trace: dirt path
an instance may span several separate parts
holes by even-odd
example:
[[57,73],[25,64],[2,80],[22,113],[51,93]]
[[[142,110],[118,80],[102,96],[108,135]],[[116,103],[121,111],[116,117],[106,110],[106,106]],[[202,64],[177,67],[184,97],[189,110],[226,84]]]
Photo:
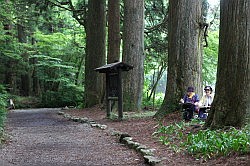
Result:
[[120,144],[113,138],[100,130],[93,128],[86,124],[77,123],[68,121],[60,116],[57,115],[58,109],[32,109],[28,110],[16,110],[9,113],[6,127],[7,131],[11,136],[11,142],[8,144],[0,148],[0,166],[11,166],[15,165],[20,166],[88,166],[108,165],[136,165],[141,166],[145,165],[142,157],[132,150]]

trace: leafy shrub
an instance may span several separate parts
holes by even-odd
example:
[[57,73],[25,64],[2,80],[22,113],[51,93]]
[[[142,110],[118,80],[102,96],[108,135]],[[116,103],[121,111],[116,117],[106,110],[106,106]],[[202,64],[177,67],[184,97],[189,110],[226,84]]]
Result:
[[[168,126],[164,126],[161,122],[159,125],[157,129],[153,134],[153,136],[159,137],[159,141],[163,144],[168,146],[176,152],[178,152],[183,149],[183,146],[182,146],[185,135],[186,127],[190,125],[190,124],[182,122],[178,122],[180,123],[174,123]],[[178,144],[174,144],[173,142],[179,142]]]
[[250,152],[249,147],[250,149],[250,139],[249,128],[248,130],[246,126],[243,130],[238,130],[234,128],[230,128],[228,131],[218,130],[211,131],[211,130],[200,131],[196,134],[189,134],[186,141],[185,146],[186,146],[189,153],[195,155],[196,157],[200,157],[209,158],[213,156],[229,155],[230,154],[234,152],[238,152],[244,154]]
[[3,140],[4,130],[4,124],[6,117],[6,108],[7,102],[6,104],[7,98],[7,94],[5,90],[4,86],[0,85],[0,144],[1,144]]
[[146,95],[146,93],[143,94],[143,99],[142,104],[144,108],[149,108],[147,109],[152,108],[154,109],[155,107],[156,109],[160,108],[160,107],[162,103],[164,98],[164,94],[162,93],[155,94],[157,95],[153,98],[152,97],[149,101]]
[[[249,125],[244,128],[240,130],[233,128],[229,128],[231,129],[225,131],[223,130],[200,130],[196,133],[189,132],[191,126],[198,122],[195,120],[190,123],[183,123],[183,122],[171,124],[172,125],[166,126],[160,124],[157,130],[152,134],[158,137],[160,141],[165,145],[169,146],[171,148],[176,152],[183,150],[187,150],[188,153],[198,158],[203,158],[205,159],[218,156],[225,156],[234,153],[240,153],[244,154],[250,152],[250,134]],[[200,122],[203,123],[205,122]]]
[[84,99],[84,94],[83,87],[80,87],[73,84],[67,84],[67,85],[62,87],[59,91],[59,94],[60,92],[62,98],[61,100],[65,107],[66,106],[74,106],[76,107],[80,105],[85,101],[83,101]]
[[72,106],[76,107],[82,104],[83,102],[83,88],[81,87],[77,87],[77,86],[72,84],[68,84],[68,85],[63,86],[60,88],[58,92],[52,91],[47,91],[42,94],[42,101],[43,107],[57,107]]
[[30,97],[16,96],[11,97],[14,99],[15,104],[15,108],[36,108],[41,107],[41,102],[39,98],[34,97]]

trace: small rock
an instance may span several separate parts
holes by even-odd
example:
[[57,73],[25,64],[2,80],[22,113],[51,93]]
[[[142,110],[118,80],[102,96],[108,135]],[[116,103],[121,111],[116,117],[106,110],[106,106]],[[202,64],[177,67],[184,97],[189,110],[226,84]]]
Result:
[[79,122],[80,120],[81,119],[77,117],[73,117],[72,120],[75,122]]
[[145,156],[144,157],[145,162],[152,166],[159,166],[161,161],[161,160],[153,156],[148,155],[150,156],[147,155]]
[[64,112],[60,111],[59,110],[58,115],[64,115]]
[[[127,143],[128,147],[131,147],[129,148],[135,149],[139,146],[141,145],[137,142],[133,142],[135,141],[128,140]],[[127,138],[127,137],[126,136],[126,138]]]
[[96,122],[94,121],[88,121],[88,123],[92,125],[92,124],[96,124]]
[[70,109],[66,106],[62,108],[62,110],[66,110]]
[[101,124],[100,129],[105,130],[107,127],[107,125],[102,125]]
[[124,142],[124,138],[127,137],[132,137],[130,135],[126,133],[122,133],[120,136],[119,142],[122,143],[127,143],[125,142]]
[[70,118],[72,117],[68,114],[64,114],[64,117],[66,118]]
[[88,118],[80,118],[80,123],[87,123],[88,122]]
[[[120,136],[121,134],[121,132],[113,130],[111,132],[111,136]],[[121,142],[121,141],[120,140],[120,142]]]
[[93,123],[89,125],[91,125],[91,127],[98,127],[99,124]]
[[140,149],[140,152],[144,155],[153,155],[154,150],[150,149]]
[[148,148],[144,145],[141,145],[135,149],[138,150],[138,151],[142,149],[146,149]]

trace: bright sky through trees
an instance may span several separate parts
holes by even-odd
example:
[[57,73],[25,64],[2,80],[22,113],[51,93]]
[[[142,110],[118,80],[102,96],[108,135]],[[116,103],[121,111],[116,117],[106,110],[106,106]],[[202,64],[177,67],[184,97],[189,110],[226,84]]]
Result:
[[219,0],[208,0],[208,3],[212,6],[213,6],[219,3],[221,1]]

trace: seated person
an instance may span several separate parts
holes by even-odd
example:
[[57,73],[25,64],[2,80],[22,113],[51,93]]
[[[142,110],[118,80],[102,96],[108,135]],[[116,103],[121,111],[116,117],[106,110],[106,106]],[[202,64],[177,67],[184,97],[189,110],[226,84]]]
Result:
[[206,119],[207,117],[207,115],[203,113],[206,113],[206,110],[209,109],[213,101],[214,97],[212,93],[213,90],[211,86],[205,86],[204,91],[205,91],[205,95],[203,95],[199,103],[199,108],[200,106],[198,117],[202,119]]
[[[187,92],[184,96],[180,101],[180,102],[184,104],[183,107],[185,109],[189,111],[187,113],[185,110],[184,115],[184,119],[187,120],[191,120],[193,118],[194,112],[194,111],[198,111],[198,107],[199,99],[198,95],[194,92],[194,88],[192,87],[188,87]],[[187,108],[186,108],[188,103],[190,103],[188,110]]]

